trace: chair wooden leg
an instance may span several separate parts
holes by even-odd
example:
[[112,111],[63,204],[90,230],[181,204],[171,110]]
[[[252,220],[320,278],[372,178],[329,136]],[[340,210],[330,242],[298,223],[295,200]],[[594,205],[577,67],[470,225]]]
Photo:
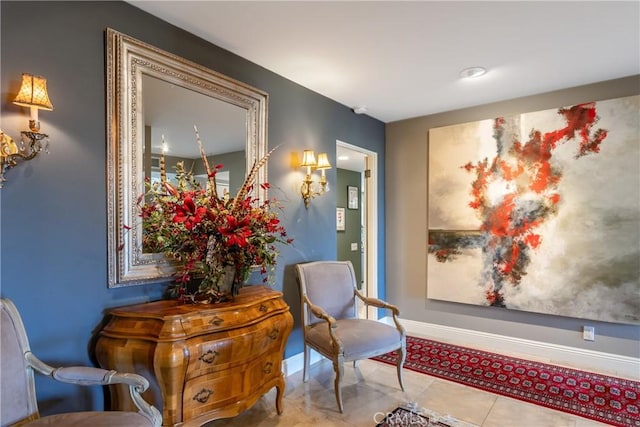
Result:
[[340,381],[343,375],[343,362],[341,358],[337,359],[339,360],[334,360],[333,364],[335,373],[335,377],[334,386],[336,399],[340,412],[343,413],[343,406]]
[[397,361],[397,374],[400,386],[402,391],[404,391],[403,376],[403,372],[402,368],[405,360],[406,354],[406,345],[403,341],[402,345],[399,350],[399,353]]
[[307,382],[309,377],[309,373],[310,353],[310,348],[305,343],[304,348],[304,353],[303,374],[303,382]]

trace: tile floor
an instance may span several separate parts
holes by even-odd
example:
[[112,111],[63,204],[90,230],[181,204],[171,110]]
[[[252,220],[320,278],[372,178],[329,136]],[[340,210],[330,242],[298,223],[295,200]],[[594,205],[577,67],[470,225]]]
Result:
[[325,359],[311,366],[309,382],[303,384],[301,371],[287,377],[283,414],[278,416],[275,407],[275,388],[263,396],[253,407],[234,418],[217,420],[206,424],[207,427],[229,426],[336,427],[358,426],[373,427],[382,419],[384,414],[404,404],[414,401],[418,408],[427,408],[441,415],[449,415],[464,422],[484,427],[592,427],[606,425],[579,417],[472,388],[405,369],[404,374],[405,393],[400,390],[397,379],[395,366],[369,360],[361,360],[357,368],[345,363],[343,385],[344,414],[338,411],[333,389],[334,374],[331,363]]

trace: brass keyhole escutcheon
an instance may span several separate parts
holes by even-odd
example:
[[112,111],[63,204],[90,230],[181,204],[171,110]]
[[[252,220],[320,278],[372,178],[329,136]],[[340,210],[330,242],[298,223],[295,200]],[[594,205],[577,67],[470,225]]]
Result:
[[210,320],[209,323],[209,324],[217,326],[221,325],[224,321],[223,319],[217,316],[216,316]]
[[270,332],[268,336],[271,340],[275,340],[278,336],[279,332],[279,328],[278,327],[274,327]]
[[203,388],[203,389],[194,396],[193,399],[201,403],[206,403],[210,396],[214,394],[213,390]]
[[272,368],[273,364],[272,362],[267,362],[264,366],[262,372],[265,374],[269,374],[272,372]]
[[214,363],[215,360],[219,354],[217,351],[213,350],[209,350],[198,358],[205,363],[209,364]]
[[266,305],[262,304],[260,304],[259,311],[262,312],[266,312],[268,308],[267,307]]

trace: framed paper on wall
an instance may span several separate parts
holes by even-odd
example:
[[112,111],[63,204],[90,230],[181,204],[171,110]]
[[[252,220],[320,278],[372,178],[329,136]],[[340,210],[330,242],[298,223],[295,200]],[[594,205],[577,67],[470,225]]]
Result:
[[640,166],[639,122],[640,96],[632,96],[431,129],[429,133],[428,184],[428,219],[427,298],[620,323],[640,323]]
[[359,207],[358,187],[353,186],[349,186],[347,187],[348,195],[348,208],[351,209],[358,209]]
[[345,208],[339,207],[337,208],[336,209],[336,230],[339,231],[345,231],[345,225],[346,227],[345,220]]

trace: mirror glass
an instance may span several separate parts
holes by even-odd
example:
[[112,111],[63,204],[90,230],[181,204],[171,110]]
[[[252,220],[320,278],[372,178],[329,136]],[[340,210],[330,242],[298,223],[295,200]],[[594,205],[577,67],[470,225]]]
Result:
[[[161,254],[148,253],[142,245],[142,225],[137,201],[145,192],[144,180],[160,180],[160,158],[164,152],[166,175],[170,181],[175,175],[175,164],[181,160],[205,185],[207,181],[194,127],[198,130],[206,156],[211,165],[223,164],[223,168],[216,175],[218,194],[228,193],[234,196],[254,162],[266,153],[266,114],[268,96],[264,92],[113,30],[107,28],[107,99],[109,263],[109,287],[115,287],[168,281],[175,270],[173,264]],[[262,167],[256,180],[253,197],[263,200],[268,196],[260,184],[266,181],[266,168]]]
[[[195,179],[204,187],[208,186],[208,181],[195,133],[197,129],[210,165],[222,164],[216,175],[217,194],[223,195],[228,194],[235,195],[240,188],[246,176],[246,110],[237,106],[147,75],[142,74],[142,106],[144,123],[143,146],[143,158],[144,178],[150,182],[160,182],[160,158],[164,154],[167,180],[177,186],[175,167],[178,162],[182,162],[186,170],[192,171]],[[148,252],[143,245],[143,252]]]
[[144,121],[144,176],[154,182],[160,179],[159,157],[164,153],[168,181],[175,182],[175,165],[182,160],[186,170],[192,171],[195,178],[205,187],[207,183],[207,178],[198,146],[196,142],[195,125],[202,140],[203,147],[211,165],[222,163],[223,167],[217,174],[218,194],[236,193],[242,184],[246,175],[246,111],[239,107],[143,74],[142,82]]

